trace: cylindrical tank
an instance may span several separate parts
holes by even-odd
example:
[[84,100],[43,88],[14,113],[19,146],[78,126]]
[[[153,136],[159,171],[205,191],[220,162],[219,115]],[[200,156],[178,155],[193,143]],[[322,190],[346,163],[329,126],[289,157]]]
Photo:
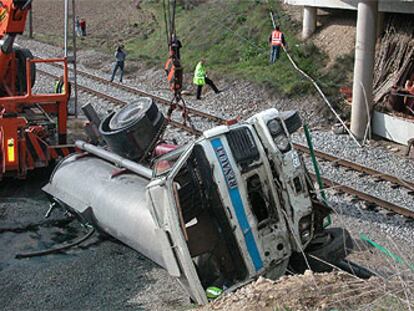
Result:
[[50,182],[42,189],[56,199],[87,219],[94,222],[100,229],[141,253],[161,266],[166,267],[163,257],[162,248],[157,233],[158,228],[151,215],[147,201],[145,189],[150,180],[135,174],[121,170],[111,163],[93,156],[86,156],[72,155],[65,159],[57,167],[51,177]]
[[117,112],[109,115],[101,122],[99,129],[101,135],[111,150],[115,153],[132,160],[139,160],[144,157],[161,133],[164,122],[164,116],[158,109],[156,105],[151,98],[145,97],[140,97],[134,102],[126,106]]

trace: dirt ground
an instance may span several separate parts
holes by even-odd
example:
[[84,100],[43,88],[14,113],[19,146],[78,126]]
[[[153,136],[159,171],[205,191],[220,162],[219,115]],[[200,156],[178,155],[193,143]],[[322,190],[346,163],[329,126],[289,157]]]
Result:
[[[86,20],[87,29],[87,33],[93,33],[93,43],[104,48],[112,48],[118,40],[122,40],[126,38],[141,35],[141,30],[139,24],[153,21],[153,15],[149,11],[138,10],[132,5],[133,1],[117,0],[102,0],[98,1],[82,0],[76,0],[76,7],[77,15]],[[64,12],[63,1],[37,0],[33,2],[33,24],[35,36],[39,34],[43,37],[49,36],[54,37],[59,36],[63,38],[63,32],[59,33],[63,28]],[[40,12],[52,12],[55,14],[43,14]],[[79,42],[81,48],[83,43]],[[88,37],[88,41],[92,40]]]
[[[348,55],[353,54],[355,47],[356,25],[356,12],[347,10],[331,10],[329,11],[318,9],[317,28],[311,39],[316,46],[328,55],[329,59],[327,66],[329,68],[334,62],[336,58]],[[298,6],[292,6],[284,5],[283,7],[293,19],[302,24],[303,9]],[[337,42],[341,42],[341,44],[337,44]]]

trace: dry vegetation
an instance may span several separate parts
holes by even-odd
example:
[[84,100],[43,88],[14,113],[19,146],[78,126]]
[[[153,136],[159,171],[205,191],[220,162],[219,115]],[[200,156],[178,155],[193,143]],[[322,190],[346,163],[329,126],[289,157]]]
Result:
[[[366,280],[360,279],[351,274],[336,269],[330,273],[313,273],[309,270],[303,275],[284,276],[276,281],[272,281],[261,277],[256,281],[231,294],[225,295],[200,310],[229,310],[239,311],[262,310],[267,311],[310,310],[411,310],[414,306],[414,278],[413,267],[403,263],[398,263],[389,257],[365,245],[358,244],[356,253],[352,256],[367,267],[371,267],[379,271],[378,276]],[[394,246],[393,251],[398,253],[398,247]],[[404,262],[409,259],[404,256]]]
[[400,87],[404,86],[405,82],[414,71],[414,23],[410,16],[403,16],[399,15],[392,18],[388,24],[386,31],[380,42],[376,55],[375,74],[374,86],[375,90],[374,92],[375,96],[374,101],[377,103],[382,101],[389,92],[392,86],[396,85]]

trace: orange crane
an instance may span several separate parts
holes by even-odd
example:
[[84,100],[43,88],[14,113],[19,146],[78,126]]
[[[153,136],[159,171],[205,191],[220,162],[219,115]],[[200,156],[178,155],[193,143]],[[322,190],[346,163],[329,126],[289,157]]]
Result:
[[[14,44],[16,37],[24,32],[27,14],[31,8],[31,0],[0,0],[0,180],[5,177],[25,178],[28,171],[41,167],[46,167],[54,160],[61,156],[65,156],[75,149],[67,144],[67,103],[69,99],[68,88],[68,74],[66,58],[47,59],[35,59],[29,50],[19,47]],[[32,92],[35,81],[37,63],[51,63],[58,62],[64,65],[63,77],[65,88],[62,94],[36,94]]]

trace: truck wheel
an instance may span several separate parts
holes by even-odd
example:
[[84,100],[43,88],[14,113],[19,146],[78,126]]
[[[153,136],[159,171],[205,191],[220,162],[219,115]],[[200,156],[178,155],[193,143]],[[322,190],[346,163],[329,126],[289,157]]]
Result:
[[298,111],[285,111],[287,112],[282,112],[280,113],[280,117],[284,122],[286,126],[289,133],[291,134],[297,131],[302,125],[302,121]]
[[163,114],[158,109],[156,105],[151,98],[141,97],[134,102],[123,108],[117,112],[109,115],[104,119],[100,125],[99,130],[103,138],[113,152],[126,158],[137,161],[144,158],[151,150],[164,129],[165,121]]
[[140,120],[144,117],[147,117],[150,121],[154,121],[157,117],[159,112],[157,106],[153,103],[151,99],[147,98],[140,98],[140,99],[118,111],[111,119],[109,123],[109,128],[112,130],[117,130],[129,128],[133,124]]
[[[349,254],[349,250],[353,249],[353,244],[351,236],[345,229],[339,228],[331,228],[325,230],[323,235],[314,238],[305,251],[308,263],[312,271],[317,272],[327,272],[332,271],[333,267],[328,264],[336,265],[334,264],[341,261]],[[294,253],[291,257],[289,264],[295,272],[302,273],[307,269],[309,269],[301,253]],[[320,259],[320,260],[313,258],[315,257]],[[325,262],[330,264],[323,263]]]

